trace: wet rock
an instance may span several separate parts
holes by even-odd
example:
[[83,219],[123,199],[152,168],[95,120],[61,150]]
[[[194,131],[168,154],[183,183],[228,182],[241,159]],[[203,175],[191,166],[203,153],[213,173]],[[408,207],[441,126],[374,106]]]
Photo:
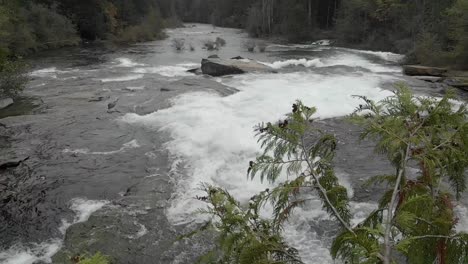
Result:
[[108,110],[110,110],[114,108],[117,104],[119,100],[119,98],[118,98],[113,101],[109,103],[108,104]]
[[237,57],[233,57],[230,59],[237,60],[242,60],[246,59],[240,56],[235,56]]
[[242,60],[224,59],[209,59],[203,59],[201,69],[203,73],[208,75],[215,76],[220,76],[236,74],[240,74],[252,72],[276,72],[270,67],[252,60],[246,61]]
[[468,78],[460,77],[449,78],[451,77],[447,78],[442,82],[450,86],[466,91],[468,91]]
[[198,75],[202,75],[203,73],[201,69],[202,68],[193,68],[195,69],[191,69],[187,70],[187,72],[192,73]]
[[88,100],[88,102],[98,102],[106,100],[110,98],[109,96],[95,96],[97,97],[93,97]]
[[28,157],[30,156],[26,156],[24,157],[2,157],[0,160],[0,170],[4,170],[10,168],[18,167],[20,164],[30,158]]
[[208,56],[208,58],[221,58],[217,55],[216,54]]
[[167,92],[172,91],[170,89],[166,88],[161,88],[160,91],[163,92]]
[[403,68],[404,74],[411,76],[430,76],[443,77],[447,73],[447,69],[443,68],[431,67],[416,65],[404,65]]
[[14,102],[12,98],[7,98],[3,99],[0,99],[0,109],[1,109],[5,108],[13,104]]
[[430,76],[415,76],[414,78],[428,82],[433,83],[440,82],[442,81],[442,77]]

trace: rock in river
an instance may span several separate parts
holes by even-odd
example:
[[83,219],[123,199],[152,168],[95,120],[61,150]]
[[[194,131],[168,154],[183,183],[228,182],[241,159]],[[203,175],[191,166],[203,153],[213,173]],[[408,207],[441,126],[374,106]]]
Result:
[[411,76],[430,76],[443,77],[447,73],[447,69],[443,68],[430,67],[417,65],[405,65],[404,67],[403,65],[404,74]]
[[9,98],[4,98],[6,99],[0,99],[0,109],[6,108],[7,107],[13,104],[14,103],[13,99]]
[[206,59],[203,59],[201,63],[201,69],[203,73],[208,75],[215,76],[221,76],[235,74],[239,74],[253,72],[269,72],[274,73],[275,71],[270,67],[252,60],[246,60],[248,59],[241,60],[229,59],[210,58]]
[[459,89],[466,91],[468,91],[468,78],[458,77],[448,77],[450,78],[446,78],[443,82],[446,84]]

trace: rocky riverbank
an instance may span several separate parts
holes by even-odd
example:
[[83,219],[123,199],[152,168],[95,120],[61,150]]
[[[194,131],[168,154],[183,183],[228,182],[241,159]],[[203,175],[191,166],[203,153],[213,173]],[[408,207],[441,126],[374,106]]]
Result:
[[460,71],[450,70],[446,68],[429,67],[425,66],[413,65],[404,65],[403,68],[404,73],[409,76],[412,76],[417,79],[433,83],[439,83],[462,90],[468,93],[468,71]]

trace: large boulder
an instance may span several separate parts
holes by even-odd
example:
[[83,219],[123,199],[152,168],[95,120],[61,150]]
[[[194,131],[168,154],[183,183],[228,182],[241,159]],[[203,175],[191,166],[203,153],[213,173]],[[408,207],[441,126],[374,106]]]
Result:
[[4,98],[6,99],[0,99],[0,109],[6,108],[7,107],[13,104],[14,103],[13,99],[9,98]]
[[201,69],[203,73],[212,76],[222,76],[227,75],[247,73],[254,72],[266,72],[275,73],[274,69],[266,65],[257,62],[252,60],[244,59],[241,60],[237,59],[227,59],[211,58],[203,59],[201,63]]
[[416,65],[404,65],[403,68],[404,74],[411,76],[430,76],[443,77],[447,73],[447,69],[443,68],[431,67]]

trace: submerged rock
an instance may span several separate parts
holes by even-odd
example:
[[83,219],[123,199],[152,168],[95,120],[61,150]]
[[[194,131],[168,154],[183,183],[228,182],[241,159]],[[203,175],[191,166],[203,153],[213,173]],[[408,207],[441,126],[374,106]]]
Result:
[[430,76],[415,76],[414,78],[428,82],[433,83],[440,82],[444,79],[442,77]]
[[215,76],[222,76],[226,75],[239,74],[253,72],[266,72],[275,73],[274,69],[266,65],[257,62],[252,60],[223,59],[211,58],[203,59],[201,63],[201,69],[203,73],[208,75]]
[[110,98],[109,96],[96,96],[91,98],[87,101],[90,102],[100,102],[106,100]]
[[468,78],[458,77],[449,78],[451,77],[447,78],[442,82],[450,86],[466,91],[468,91]]
[[23,162],[29,158],[29,156],[23,156],[21,157],[15,156],[11,157],[2,157],[2,159],[0,161],[0,170],[4,170],[8,168],[12,168],[17,167]]
[[187,70],[187,72],[192,73],[197,75],[201,75],[203,74],[201,70],[201,68],[193,68],[195,69],[191,69]]
[[7,98],[3,99],[0,99],[0,109],[1,109],[5,108],[13,104],[14,102],[12,98]]
[[446,74],[448,70],[444,68],[431,67],[416,65],[404,65],[403,68],[404,74],[411,76],[431,76],[442,77]]

